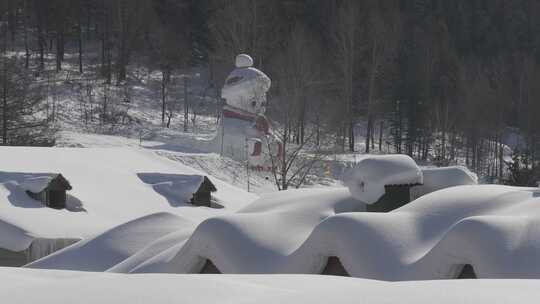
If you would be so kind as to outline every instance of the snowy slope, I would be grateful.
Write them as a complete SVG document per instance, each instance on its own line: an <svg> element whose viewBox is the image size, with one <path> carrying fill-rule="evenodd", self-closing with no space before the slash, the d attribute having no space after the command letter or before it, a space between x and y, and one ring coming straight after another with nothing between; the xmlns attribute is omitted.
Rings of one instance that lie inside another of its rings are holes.
<svg viewBox="0 0 540 304"><path fill-rule="evenodd" d="M210 176L218 190L213 195L225 209L213 209L188 205L162 191L156 191L155 184L149 184L145 177L161 177L160 181L166 183L169 177L171 185L180 176L204 174L191 168L156 155L153 151L135 148L49 148L1 147L0 155L0 226L4 227L0 232L0 247L16 251L26 249L33 238L85 238L128 221L151 214L165 212L175 214L195 222L199 222L209 217L238 210L257 197ZM68 194L68 210L57 210L46 208L40 203L29 198L20 185L29 177L42 175L42 173L62 173L74 188Z"/></svg>
<svg viewBox="0 0 540 304"><path fill-rule="evenodd" d="M82 272L0 268L0 280L7 283L0 285L0 292L4 301L11 303L34 303L51 304L75 302L80 304L111 303L191 303L195 304L226 303L293 303L297 304L356 303L384 304L391 303L405 303L426 304L430 303L453 304L469 303L482 304L517 303L525 304L536 303L540 295L540 280L467 280L445 281L425 281L392 283L360 279L325 276L291 275L250 275L246 276L234 275L130 275Z"/></svg>

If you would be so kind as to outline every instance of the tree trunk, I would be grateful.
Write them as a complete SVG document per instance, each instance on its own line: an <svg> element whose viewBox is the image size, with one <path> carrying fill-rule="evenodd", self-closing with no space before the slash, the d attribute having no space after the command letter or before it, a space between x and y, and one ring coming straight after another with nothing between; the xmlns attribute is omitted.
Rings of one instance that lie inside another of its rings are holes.
<svg viewBox="0 0 540 304"><path fill-rule="evenodd" d="M368 114L367 126L366 130L365 145L365 153L370 153L370 144L372 123L372 119L371 115Z"/></svg>
<svg viewBox="0 0 540 304"><path fill-rule="evenodd" d="M371 53L371 67L369 77L369 86L367 112L368 121L367 124L367 129L365 143L365 152L368 153L370 152L370 142L373 125L373 121L372 108L371 110L373 98L375 85L375 77L377 69L377 56L378 38L379 37L375 36L373 41Z"/></svg>
<svg viewBox="0 0 540 304"><path fill-rule="evenodd" d="M162 100L162 113L161 117L162 121L162 125L164 125L165 121L166 110L167 88L168 78L169 80L168 72L164 69L162 72L161 92ZM169 120L170 122L170 117Z"/></svg>
<svg viewBox="0 0 540 304"><path fill-rule="evenodd" d="M28 37L29 15L28 1L26 0L24 2L24 10L23 8L24 14L24 34L25 54L25 68L28 69L29 67L29 60L30 56L29 45Z"/></svg>
<svg viewBox="0 0 540 304"><path fill-rule="evenodd" d="M7 28L4 26L3 41L2 58L0 58L3 62L2 71L2 126L2 144L7 146L7 129L8 125L7 120L8 116L7 111L8 113L8 104L7 100L8 92L8 85L7 76L8 78L7 69Z"/></svg>
<svg viewBox="0 0 540 304"><path fill-rule="evenodd" d="M378 144L379 152L382 152L382 146L383 134L384 122L382 119L380 123L379 134L379 140Z"/></svg>
<svg viewBox="0 0 540 304"><path fill-rule="evenodd" d="M78 22L78 55L79 53L78 59L79 69L79 73L83 74L83 48L82 44L83 36L82 23L81 18L83 17L79 15ZM81 8L79 11L80 15L81 13Z"/></svg>
<svg viewBox="0 0 540 304"><path fill-rule="evenodd" d="M184 77L184 128L183 128L185 133L186 132L188 131L189 115L189 108L188 91L189 81L188 77Z"/></svg>
<svg viewBox="0 0 540 304"><path fill-rule="evenodd" d="M43 31L44 31L43 26L43 15L42 17L43 12L38 11L37 14L37 35L39 54L39 67L40 71L44 71L44 61L45 43L45 39Z"/></svg>

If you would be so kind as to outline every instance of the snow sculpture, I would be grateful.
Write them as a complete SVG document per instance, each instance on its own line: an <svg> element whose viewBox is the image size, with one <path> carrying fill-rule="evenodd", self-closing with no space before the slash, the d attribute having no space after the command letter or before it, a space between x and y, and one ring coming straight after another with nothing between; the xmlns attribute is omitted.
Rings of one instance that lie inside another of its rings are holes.
<svg viewBox="0 0 540 304"><path fill-rule="evenodd" d="M223 115L217 141L220 145L219 149L223 154L239 160L248 159L250 166L267 169L271 167L270 151L276 159L282 147L279 141L273 134L270 122L264 115L266 108L266 94L272 84L269 77L261 71L253 67L253 60L249 55L241 54L236 57L236 67L227 78L222 89L222 97L226 103L223 109Z"/></svg>

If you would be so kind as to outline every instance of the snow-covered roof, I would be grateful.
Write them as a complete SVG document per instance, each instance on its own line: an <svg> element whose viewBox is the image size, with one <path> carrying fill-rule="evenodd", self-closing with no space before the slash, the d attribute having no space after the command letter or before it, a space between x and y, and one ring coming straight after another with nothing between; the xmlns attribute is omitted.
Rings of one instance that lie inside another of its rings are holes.
<svg viewBox="0 0 540 304"><path fill-rule="evenodd" d="M340 212L349 211L363 211L366 205L351 198L346 188L332 189L309 189L274 193L263 196L260 200L239 211L237 215L230 217L218 217L210 219L199 226L193 226L191 232L186 235L185 230L179 235L172 233L151 243L138 253L127 259L123 265L114 266L108 262L110 271L121 272L188 272L202 261L197 254L214 258L218 261L220 266L228 265L243 264L254 272L270 272L282 255L291 252L308 237L312 230L322 219ZM98 246L80 246L76 245L33 264L29 267L42 268L66 268L66 260L71 261L72 256L78 256L81 264L86 265L85 260L100 253L94 249ZM113 231L106 231L95 239L113 239ZM69 269L80 270L77 262L69 262ZM116 240L114 245L121 247L123 240ZM272 259L271 264L260 261L265 258ZM83 270L103 271L103 268L88 269ZM285 264L278 268L285 271ZM190 246L184 246L187 239ZM147 222L149 227L154 224ZM197 247L191 249L191 244ZM105 246L104 251L109 251Z"/></svg>
<svg viewBox="0 0 540 304"><path fill-rule="evenodd" d="M194 231L196 224L189 220L169 213L157 213L127 222L111 229L94 238L87 239L73 245L59 252L54 253L38 263L43 268L54 268L68 270L97 271L105 271L114 266L118 267L125 267L118 264L127 265L131 264L126 259L131 258L132 260L152 257L147 253L143 253L146 247L153 247L150 251L155 254L160 242L171 239L171 235L177 235L185 230L189 233L182 233L186 238ZM176 237L174 241L180 241Z"/></svg>
<svg viewBox="0 0 540 304"><path fill-rule="evenodd" d="M351 168L345 173L343 182L349 189L353 197L368 204L372 204L378 201L385 193L385 186L394 185L414 185L423 183L423 177L422 172L413 159L406 155L398 154L394 155L385 155L377 156L371 155L360 160Z"/></svg>
<svg viewBox="0 0 540 304"><path fill-rule="evenodd" d="M207 259L211 260L222 273L321 273L329 257L337 257L350 275L358 277L386 280L454 279L464 264L471 264L479 278L540 278L540 200L540 189L491 185L453 186L428 194L405 206L388 213L353 212L363 210L366 205L351 198L346 189L311 189L286 191L263 197L237 213L210 218L199 224L190 236L170 234L159 239L125 260L127 264L108 268L114 272L165 272L188 273L200 271ZM61 250L53 261L46 258L31 265L37 268L57 267L63 263ZM83 246L76 248L81 259L97 253ZM107 239L107 233L99 237Z"/></svg>
<svg viewBox="0 0 540 304"><path fill-rule="evenodd" d="M152 214L165 212L187 218L194 222L199 222L209 217L235 211L256 199L256 195L247 192L210 176L218 191L212 194L224 209L198 208L177 199L181 194L182 182L188 188L194 188L188 184L196 179L183 180L187 176L198 176L199 180L204 173L157 155L153 151L135 148L49 148L27 147L0 147L0 154L0 242L0 247L14 251L20 251L26 249L34 238L65 238L74 239L92 236L123 223ZM75 186L68 194L65 210L58 210L47 208L27 195L26 189L39 190L49 179L49 172L61 172ZM150 171L162 184L148 184L140 178ZM173 184L181 188L176 189Z"/></svg>
<svg viewBox="0 0 540 304"><path fill-rule="evenodd" d="M138 176L144 182L152 186L156 192L160 193L168 199L170 203L174 204L189 203L194 194L198 191L205 179L204 175L167 174L157 173L139 173Z"/></svg>
<svg viewBox="0 0 540 304"><path fill-rule="evenodd" d="M43 191L49 184L53 178L53 175L47 175L49 176L44 176L29 178L25 180L19 185L22 189L26 191L30 191L36 193Z"/></svg>
<svg viewBox="0 0 540 304"><path fill-rule="evenodd" d="M414 199L418 198L424 195L441 189L462 185L473 185L478 184L478 179L477 175L466 168L462 166L449 166L451 167L427 168L422 168L423 181L422 185L415 186L411 190L411 198Z"/></svg>
<svg viewBox="0 0 540 304"><path fill-rule="evenodd" d="M53 173L49 173L47 174L28 174L28 178L23 180L19 185L20 188L26 191L37 193L42 191L50 185L53 180L57 180L63 182L66 190L71 190L71 186L65 179L61 174Z"/></svg>

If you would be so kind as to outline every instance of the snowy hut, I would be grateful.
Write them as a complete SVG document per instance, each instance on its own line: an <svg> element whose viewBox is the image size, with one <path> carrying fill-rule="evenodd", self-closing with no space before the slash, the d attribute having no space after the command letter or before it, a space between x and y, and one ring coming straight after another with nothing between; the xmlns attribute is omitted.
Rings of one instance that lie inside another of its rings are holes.
<svg viewBox="0 0 540 304"><path fill-rule="evenodd" d="M344 182L348 187L353 197L367 204L366 210L372 212L387 212L398 208L410 202L411 198L410 191L411 187L423 184L423 175L421 170L412 158L406 155L384 155L382 156L370 156L361 160L352 168L347 173Z"/></svg>
<svg viewBox="0 0 540 304"><path fill-rule="evenodd" d="M207 176L204 176L199 184L190 201L193 205L200 206L204 206L211 207L211 193L217 191L215 186L210 180Z"/></svg>
<svg viewBox="0 0 540 304"><path fill-rule="evenodd" d="M62 174L52 174L33 178L25 180L21 185L22 188L30 197L43 203L48 207L56 209L62 209L66 207L67 196L66 191L71 190L72 188L68 180L64 178Z"/></svg>

